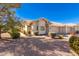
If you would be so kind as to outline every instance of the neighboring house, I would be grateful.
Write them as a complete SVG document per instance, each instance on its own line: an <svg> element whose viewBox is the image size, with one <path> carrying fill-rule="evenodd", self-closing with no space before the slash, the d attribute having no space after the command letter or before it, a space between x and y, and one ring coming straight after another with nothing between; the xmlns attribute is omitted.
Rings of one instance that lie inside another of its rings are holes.
<svg viewBox="0 0 79 59"><path fill-rule="evenodd" d="M74 32L79 31L79 24L64 24L52 22L52 23L48 21L48 20L44 18L41 18L36 21L27 20L23 22L24 26L23 28L24 32L28 34L30 32L31 35L35 35L33 34L37 32L39 36L40 35L48 35L49 32L56 33L63 33L64 34Z"/></svg>

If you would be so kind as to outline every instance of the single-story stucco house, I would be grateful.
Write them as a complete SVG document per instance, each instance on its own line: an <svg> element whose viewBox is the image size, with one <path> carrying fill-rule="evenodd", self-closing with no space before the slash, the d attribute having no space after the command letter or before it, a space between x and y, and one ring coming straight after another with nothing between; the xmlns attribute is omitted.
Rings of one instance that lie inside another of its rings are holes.
<svg viewBox="0 0 79 59"><path fill-rule="evenodd" d="M79 31L79 25L77 24L66 24L56 23L52 23L47 20L48 19L43 18L39 18L39 19L35 21L29 20L23 21L24 27L23 28L24 32L28 34L29 32L31 35L35 35L33 34L37 32L39 36L40 35L46 35L50 32L57 33L69 33L77 31Z"/></svg>

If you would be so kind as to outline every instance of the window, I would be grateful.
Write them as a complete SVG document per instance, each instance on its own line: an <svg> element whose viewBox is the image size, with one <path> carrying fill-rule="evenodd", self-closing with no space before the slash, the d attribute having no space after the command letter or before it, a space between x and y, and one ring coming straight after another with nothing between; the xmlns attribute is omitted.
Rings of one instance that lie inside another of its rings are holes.
<svg viewBox="0 0 79 59"><path fill-rule="evenodd" d="M44 31L45 29L44 25L43 27L42 25L40 28L41 31Z"/></svg>

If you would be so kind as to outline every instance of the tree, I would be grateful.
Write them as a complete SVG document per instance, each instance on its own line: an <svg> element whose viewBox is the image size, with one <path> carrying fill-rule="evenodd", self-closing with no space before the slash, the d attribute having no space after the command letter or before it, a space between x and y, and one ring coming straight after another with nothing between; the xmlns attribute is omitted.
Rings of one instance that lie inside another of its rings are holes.
<svg viewBox="0 0 79 59"><path fill-rule="evenodd" d="M18 8L16 6L14 7L14 4L0 4L0 17L1 15L0 20L0 37L1 39L1 34L2 28L3 28L7 30L8 31L13 31L13 29L19 29L19 26L16 25L20 25L20 21L16 21L15 17L13 16L15 16L15 12L11 10L13 8ZM6 18L6 19L3 18L7 17ZM4 27L5 27L6 28L4 28Z"/></svg>
<svg viewBox="0 0 79 59"><path fill-rule="evenodd" d="M1 16L0 18L0 40L1 38L1 31L3 27L3 24L1 20Z"/></svg>
<svg viewBox="0 0 79 59"><path fill-rule="evenodd" d="M20 37L20 35L19 31L21 27L21 22L18 20L17 19L15 16L15 13L9 10L8 11L8 19L6 24L7 30L8 28L8 32L12 37L13 39L16 38Z"/></svg>

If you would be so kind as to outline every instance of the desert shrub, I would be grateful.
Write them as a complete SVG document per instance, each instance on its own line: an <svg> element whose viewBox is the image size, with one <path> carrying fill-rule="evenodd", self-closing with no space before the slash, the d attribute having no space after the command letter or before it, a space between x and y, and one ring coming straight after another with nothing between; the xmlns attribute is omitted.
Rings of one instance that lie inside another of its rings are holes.
<svg viewBox="0 0 79 59"><path fill-rule="evenodd" d="M31 36L31 31L28 31L27 35Z"/></svg>
<svg viewBox="0 0 79 59"><path fill-rule="evenodd" d="M65 37L62 35L57 36L60 38L58 39L63 39Z"/></svg>
<svg viewBox="0 0 79 59"><path fill-rule="evenodd" d="M76 31L76 34L79 34L79 31Z"/></svg>
<svg viewBox="0 0 79 59"><path fill-rule="evenodd" d="M50 37L55 38L56 37L56 33L50 33Z"/></svg>
<svg viewBox="0 0 79 59"><path fill-rule="evenodd" d="M13 39L15 39L20 38L20 34L18 30L16 29L12 29L12 32L10 34Z"/></svg>
<svg viewBox="0 0 79 59"><path fill-rule="evenodd" d="M34 35L38 35L38 32L35 32Z"/></svg>
<svg viewBox="0 0 79 59"><path fill-rule="evenodd" d="M70 47L77 53L79 54L79 37L73 36L69 39L69 41Z"/></svg>
<svg viewBox="0 0 79 59"><path fill-rule="evenodd" d="M28 33L26 31L22 32L26 35L28 35Z"/></svg>

